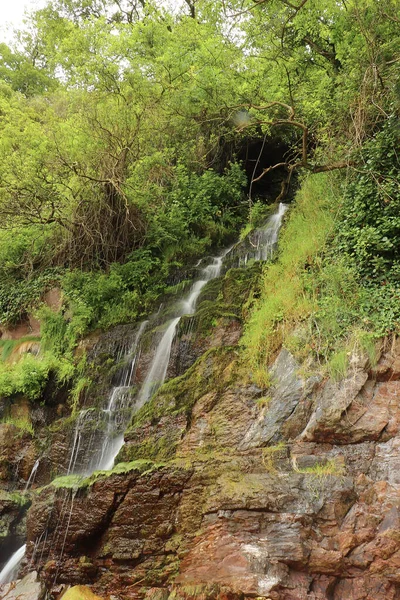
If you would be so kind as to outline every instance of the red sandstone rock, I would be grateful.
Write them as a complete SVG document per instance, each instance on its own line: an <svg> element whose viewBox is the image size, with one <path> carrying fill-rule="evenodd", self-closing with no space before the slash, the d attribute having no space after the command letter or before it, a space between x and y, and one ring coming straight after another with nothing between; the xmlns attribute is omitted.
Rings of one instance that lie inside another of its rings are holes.
<svg viewBox="0 0 400 600"><path fill-rule="evenodd" d="M45 489L38 495L28 517L28 560L32 559L44 580L74 583L95 583L96 594L121 600L185 600L191 598L210 600L236 600L257 597L274 600L400 600L400 346L382 358L379 367L368 377L365 364L353 363L353 372L343 383L304 380L297 374L295 360L287 354L278 358L275 373L288 369L284 378L274 382L269 406L265 410L256 404L261 391L227 377L214 389L198 396L193 408L150 420L130 434L128 449L168 440L169 445L167 464L155 466L143 473L136 469L97 480L91 487L80 489L72 499L72 491Z"/></svg>

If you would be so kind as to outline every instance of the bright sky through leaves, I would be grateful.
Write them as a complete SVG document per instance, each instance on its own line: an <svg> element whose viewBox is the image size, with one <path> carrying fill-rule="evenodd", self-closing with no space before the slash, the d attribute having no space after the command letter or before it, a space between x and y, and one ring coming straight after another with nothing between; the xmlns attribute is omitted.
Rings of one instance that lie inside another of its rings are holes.
<svg viewBox="0 0 400 600"><path fill-rule="evenodd" d="M12 37L13 30L22 26L25 10L34 10L40 8L45 5L45 0L1 0L0 23L0 42L9 42Z"/></svg>

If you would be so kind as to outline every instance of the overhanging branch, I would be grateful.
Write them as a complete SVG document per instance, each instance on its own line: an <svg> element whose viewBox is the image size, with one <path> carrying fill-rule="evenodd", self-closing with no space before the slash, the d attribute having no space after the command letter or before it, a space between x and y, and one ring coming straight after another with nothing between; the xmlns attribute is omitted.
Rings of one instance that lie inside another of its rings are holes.
<svg viewBox="0 0 400 600"><path fill-rule="evenodd" d="M328 172L338 169L347 168L355 165L355 162L350 160L344 161L334 162L326 164L313 164L309 162L308 148L309 128L306 124L295 118L295 111L294 107L285 103L277 101L274 101L262 106L258 106L250 104L237 106L232 108L237 109L239 108L248 110L252 109L262 111L270 109L277 106L285 109L288 113L287 118L265 119L253 119L240 125L237 129L240 131L256 125L267 125L271 127L288 126L293 127L302 131L301 142L301 159L293 161L282 161L264 168L261 174L256 177L252 177L250 185L259 181L270 172L279 168L285 168L289 175L282 181L282 188L278 198L279 201L284 197L291 178L294 171L298 169L303 168L313 173Z"/></svg>

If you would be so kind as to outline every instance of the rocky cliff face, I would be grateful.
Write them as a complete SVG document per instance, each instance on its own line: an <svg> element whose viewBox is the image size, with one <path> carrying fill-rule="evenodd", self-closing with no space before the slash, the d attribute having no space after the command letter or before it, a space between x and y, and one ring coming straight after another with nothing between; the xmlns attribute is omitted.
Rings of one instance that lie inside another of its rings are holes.
<svg viewBox="0 0 400 600"><path fill-rule="evenodd" d="M316 374L306 376L291 354L283 348L272 366L272 387L265 392L255 386L241 361L234 335L229 346L210 347L184 374L166 384L134 418L113 473L96 475L78 485L72 480L63 480L40 491L28 513L28 537L26 571L35 567L50 589L63 584L90 584L100 597L118 599L175 599L179 598L232 599L259 597L274 600L392 600L400 598L400 343L385 349L376 368L369 369L366 361L354 356L348 376L342 381L327 380Z"/></svg>

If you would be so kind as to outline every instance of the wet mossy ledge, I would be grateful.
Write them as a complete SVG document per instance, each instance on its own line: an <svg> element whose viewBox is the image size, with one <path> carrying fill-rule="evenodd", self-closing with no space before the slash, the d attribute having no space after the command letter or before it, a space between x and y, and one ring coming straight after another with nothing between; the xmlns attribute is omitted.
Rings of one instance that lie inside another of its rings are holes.
<svg viewBox="0 0 400 600"><path fill-rule="evenodd" d="M39 493L45 490L49 491L54 490L71 490L75 491L88 489L99 481L104 480L116 475L126 475L130 473L136 473L141 476L166 467L166 463L152 461L152 460L139 459L134 461L118 463L112 470L102 470L96 471L89 476L74 474L57 477L48 485L37 491Z"/></svg>
<svg viewBox="0 0 400 600"><path fill-rule="evenodd" d="M178 331L178 335L184 335L189 329L194 341L211 333L219 325L233 320L242 323L244 319L243 313L248 299L253 293L262 272L262 262L254 262L245 268L230 268L225 275L207 283L199 296L196 313L192 316L183 316Z"/></svg>

